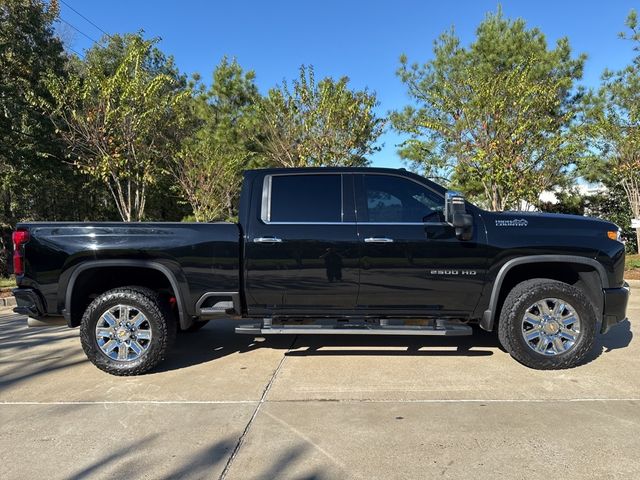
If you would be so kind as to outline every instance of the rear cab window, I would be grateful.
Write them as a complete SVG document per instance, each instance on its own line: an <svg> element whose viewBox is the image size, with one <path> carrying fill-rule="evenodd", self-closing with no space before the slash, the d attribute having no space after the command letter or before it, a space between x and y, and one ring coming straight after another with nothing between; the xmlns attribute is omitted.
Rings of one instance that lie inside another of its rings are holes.
<svg viewBox="0 0 640 480"><path fill-rule="evenodd" d="M273 175L266 177L261 218L265 223L337 223L342 222L343 213L342 204L342 174L286 174L284 175Z"/></svg>

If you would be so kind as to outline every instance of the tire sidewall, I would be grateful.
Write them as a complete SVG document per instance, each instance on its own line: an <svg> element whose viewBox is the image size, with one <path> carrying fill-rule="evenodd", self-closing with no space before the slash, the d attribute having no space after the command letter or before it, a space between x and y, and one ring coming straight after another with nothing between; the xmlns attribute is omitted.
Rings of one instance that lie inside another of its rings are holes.
<svg viewBox="0 0 640 480"><path fill-rule="evenodd" d="M130 291L113 291L105 294L95 299L86 310L81 323L81 337L83 349L91 361L99 368L110 373L126 374L127 372L140 373L147 370L157 363L157 358L164 355L163 345L166 344L166 328L162 320L161 313L153 301L140 292ZM149 347L139 358L129 361L122 361L113 359L107 356L100 348L97 341L95 330L100 317L107 311L118 305L127 305L143 313L147 319L151 329L152 335Z"/></svg>

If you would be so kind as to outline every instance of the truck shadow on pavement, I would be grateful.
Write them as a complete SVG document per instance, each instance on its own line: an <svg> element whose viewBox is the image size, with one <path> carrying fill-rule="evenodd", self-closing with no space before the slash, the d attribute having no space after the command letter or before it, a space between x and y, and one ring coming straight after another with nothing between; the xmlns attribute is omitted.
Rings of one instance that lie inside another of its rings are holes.
<svg viewBox="0 0 640 480"><path fill-rule="evenodd" d="M173 349L165 361L156 368L154 372L170 371L212 361L234 353L245 353L260 349L274 349L285 350L288 356L326 355L401 356L491 356L494 352L489 349L501 348L496 335L476 329L473 336L463 337L391 336L385 337L373 335L278 335L262 337L254 337L250 335L237 334L233 331L239 322L231 320L218 320L207 325L197 332L180 334Z"/></svg>
<svg viewBox="0 0 640 480"><path fill-rule="evenodd" d="M615 350L622 349L628 347L633 338L633 334L630 321L627 319L622 322L614 326L604 335L600 334L596 335L595 345L594 347L581 364L582 365L592 362L603 354L609 353Z"/></svg>
<svg viewBox="0 0 640 480"><path fill-rule="evenodd" d="M504 352L495 333L483 331L475 326L473 336L451 337L411 336L341 335L278 335L262 337L255 337L248 335L236 334L233 329L239 324L233 320L221 320L211 323L197 332L179 335L173 350L155 372L170 371L204 363L235 353L245 353L264 348L286 350L286 356L412 356L439 357L455 356L478 357L491 356L498 350ZM614 327L605 335L597 335L594 348L582 364L589 363L605 353L628 347L633 337L629 320Z"/></svg>
<svg viewBox="0 0 640 480"><path fill-rule="evenodd" d="M340 335L318 335L308 336L300 335L295 339L294 348L285 354L289 356L434 356L491 356L494 352L488 349L501 348L495 335L477 329L472 336L448 337L422 336L392 336L364 335L360 336Z"/></svg>

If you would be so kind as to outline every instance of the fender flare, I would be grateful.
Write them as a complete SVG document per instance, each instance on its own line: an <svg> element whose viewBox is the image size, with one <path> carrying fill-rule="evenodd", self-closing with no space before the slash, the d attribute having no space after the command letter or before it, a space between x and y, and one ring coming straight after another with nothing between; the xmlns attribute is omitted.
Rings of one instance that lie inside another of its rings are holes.
<svg viewBox="0 0 640 480"><path fill-rule="evenodd" d="M184 293L180 288L178 281L172 270L165 265L157 262L144 260L110 260L97 260L85 262L74 269L68 281L65 293L65 307L62 312L69 326L71 327L71 303L74 287L77 280L81 273L91 270L110 267L136 267L156 270L162 273L168 280L176 296L176 300L180 325L184 328L189 326L189 319L186 314L184 303Z"/></svg>
<svg viewBox="0 0 640 480"><path fill-rule="evenodd" d="M493 285L488 309L484 311L480 324L481 328L488 331L492 331L494 326L498 303L503 281L511 269L522 264L533 263L569 263L587 265L594 268L598 274L602 288L609 288L609 282L608 277L604 268L601 264L594 259L586 257L567 255L553 254L551 255L534 255L514 258L508 261L500 268Z"/></svg>

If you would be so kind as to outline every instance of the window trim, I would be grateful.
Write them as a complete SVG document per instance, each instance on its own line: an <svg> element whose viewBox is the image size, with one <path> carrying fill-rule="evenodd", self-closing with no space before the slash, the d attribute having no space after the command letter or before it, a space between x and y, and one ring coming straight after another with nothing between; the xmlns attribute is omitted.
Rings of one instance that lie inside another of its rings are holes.
<svg viewBox="0 0 640 480"><path fill-rule="evenodd" d="M346 222L342 221L338 222L274 222L270 220L271 210L271 201L272 177L277 176L312 175L340 175L341 179L341 218L344 219L344 185L345 175L352 177L368 175L382 175L392 177L397 177L411 181L425 188L439 197L441 197L444 203L445 197L435 190L427 185L410 177L399 174L383 172L315 172L298 172L266 174L263 180L260 220L265 224L272 225L370 225L392 226L394 225L401 226L435 226L450 225L446 222L376 222L362 221ZM358 208L357 199L358 188L357 181L354 185L353 193L356 198L355 208Z"/></svg>
<svg viewBox="0 0 640 480"><path fill-rule="evenodd" d="M355 225L355 222L343 222L344 216L344 173L340 172L293 172L291 173L283 173L269 174L265 176L263 181L262 196L260 219L263 223L271 225ZM284 221L271 221L271 204L272 178L276 176L303 176L332 175L340 177L340 215L341 221L337 222L316 222L310 221L306 222Z"/></svg>

